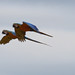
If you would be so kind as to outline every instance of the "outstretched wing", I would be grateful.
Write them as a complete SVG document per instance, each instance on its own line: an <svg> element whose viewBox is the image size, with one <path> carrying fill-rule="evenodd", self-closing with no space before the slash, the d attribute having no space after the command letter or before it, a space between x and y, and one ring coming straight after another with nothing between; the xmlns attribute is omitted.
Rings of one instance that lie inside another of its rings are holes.
<svg viewBox="0 0 75 75"><path fill-rule="evenodd" d="M39 31L37 27L36 26L32 24L27 22L22 22L24 23L20 26L23 27L24 29L25 30L30 28L31 29L27 31L33 30L38 32ZM26 28L24 28L24 27L25 27Z"/></svg>
<svg viewBox="0 0 75 75"><path fill-rule="evenodd" d="M33 30L35 30L33 31L47 36L52 37L54 36L41 32L40 32L38 28L34 25L30 23L25 22L24 21L22 26L26 24L27 25Z"/></svg>
<svg viewBox="0 0 75 75"><path fill-rule="evenodd" d="M0 41L0 44L5 44L9 43L10 39L11 40L13 39L8 35L4 36Z"/></svg>
<svg viewBox="0 0 75 75"><path fill-rule="evenodd" d="M46 45L51 47L51 46L45 43L40 42L27 37L25 37L25 39L35 42L41 44Z"/></svg>

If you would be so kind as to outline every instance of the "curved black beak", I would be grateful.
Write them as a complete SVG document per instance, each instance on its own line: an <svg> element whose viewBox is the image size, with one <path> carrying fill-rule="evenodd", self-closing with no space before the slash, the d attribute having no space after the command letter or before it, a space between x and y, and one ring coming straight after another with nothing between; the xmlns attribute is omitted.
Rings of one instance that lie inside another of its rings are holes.
<svg viewBox="0 0 75 75"><path fill-rule="evenodd" d="M3 30L2 34L5 34Z"/></svg>
<svg viewBox="0 0 75 75"><path fill-rule="evenodd" d="M13 26L14 27L15 27L14 23Z"/></svg>

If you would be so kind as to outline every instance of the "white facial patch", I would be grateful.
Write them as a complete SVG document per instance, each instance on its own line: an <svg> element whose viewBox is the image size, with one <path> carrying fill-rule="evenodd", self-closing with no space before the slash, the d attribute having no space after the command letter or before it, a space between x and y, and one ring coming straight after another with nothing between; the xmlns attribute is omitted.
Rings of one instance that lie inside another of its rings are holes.
<svg viewBox="0 0 75 75"><path fill-rule="evenodd" d="M6 34L8 34L8 32L6 31L3 32Z"/></svg>
<svg viewBox="0 0 75 75"><path fill-rule="evenodd" d="M16 25L15 23L15 27L18 27L17 23Z"/></svg>
<svg viewBox="0 0 75 75"><path fill-rule="evenodd" d="M6 34L8 34L8 32L6 31L3 32Z"/></svg>

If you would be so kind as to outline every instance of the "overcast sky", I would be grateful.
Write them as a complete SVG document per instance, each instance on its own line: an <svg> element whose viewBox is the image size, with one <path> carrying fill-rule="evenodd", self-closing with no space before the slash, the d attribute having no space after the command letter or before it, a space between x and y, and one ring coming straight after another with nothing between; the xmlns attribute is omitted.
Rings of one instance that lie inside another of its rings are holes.
<svg viewBox="0 0 75 75"><path fill-rule="evenodd" d="M74 30L75 28L75 21L74 23L75 16L75 12L74 8L75 8L74 0L73 1L71 0L59 0L61 1L57 0L52 0L44 1L40 0L42 1L29 0L31 1L19 0L18 1L16 0L11 1L13 0L4 0L4 1L2 0L0 3L0 11L1 9L0 14L0 24L3 26L7 26L11 25L15 22L19 22L21 23L22 21L26 21L36 24L38 26L45 25L42 27L47 26L47 27L52 29L56 28L68 30Z"/></svg>
<svg viewBox="0 0 75 75"><path fill-rule="evenodd" d="M15 30L12 27L13 23L21 23L24 21L29 22L35 25L39 28L39 30L52 35L55 37L51 38L35 33L31 32L28 32L26 36L30 37L30 38L38 40L46 43L52 46L53 47L50 47L38 44L28 41L22 43L17 40L13 40L9 43L5 45L0 45L0 75L75 75L75 40L74 42L75 36L75 1L73 0L29 0L31 1L27 0L0 0L0 38L1 39L4 35L1 34L3 32L1 31L5 29L13 31Z"/></svg>

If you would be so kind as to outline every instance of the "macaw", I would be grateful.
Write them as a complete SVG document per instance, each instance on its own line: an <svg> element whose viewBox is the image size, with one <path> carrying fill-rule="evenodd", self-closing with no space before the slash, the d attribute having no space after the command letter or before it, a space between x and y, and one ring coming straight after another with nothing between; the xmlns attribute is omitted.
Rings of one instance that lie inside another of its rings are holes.
<svg viewBox="0 0 75 75"><path fill-rule="evenodd" d="M47 44L34 40L24 36L24 39L20 38L21 37L16 36L16 33L11 31L5 30L4 31L3 29L2 34L6 34L5 35L0 41L0 44L6 44L10 42L10 40L15 39L17 39L22 42L23 41L26 39L34 42L42 44L47 45Z"/></svg>
<svg viewBox="0 0 75 75"><path fill-rule="evenodd" d="M39 31L39 30L36 26L32 24L27 22L23 22L23 24L15 23L14 22L13 26L15 30L16 35L22 38L24 37L27 31L33 31L47 36L52 37L54 36L52 36L47 34Z"/></svg>

